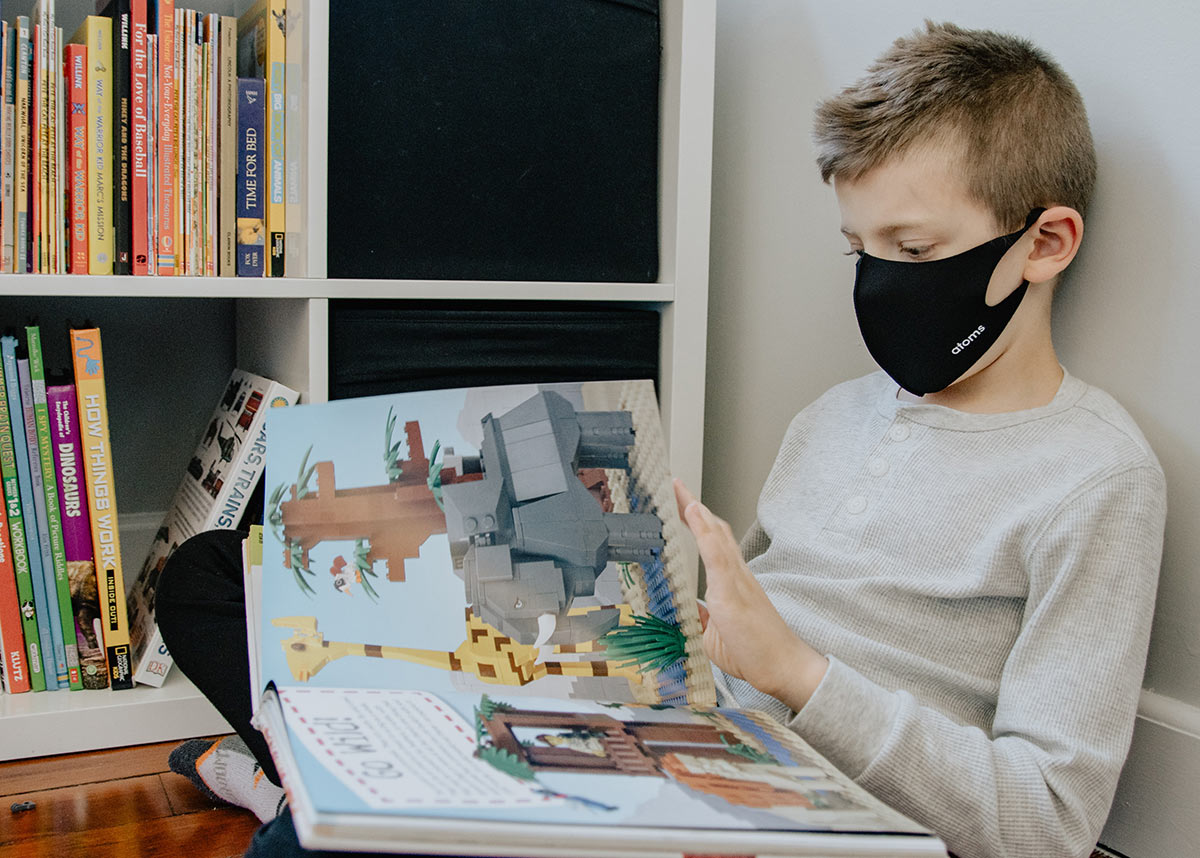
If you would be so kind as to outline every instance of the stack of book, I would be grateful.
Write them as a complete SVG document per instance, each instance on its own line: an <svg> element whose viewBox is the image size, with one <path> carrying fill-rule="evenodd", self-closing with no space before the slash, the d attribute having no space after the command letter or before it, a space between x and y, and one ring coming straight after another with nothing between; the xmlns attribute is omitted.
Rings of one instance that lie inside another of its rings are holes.
<svg viewBox="0 0 1200 858"><path fill-rule="evenodd" d="M284 258L285 0L259 0L239 18L174 7L176 0L99 0L97 15L88 15L69 39L55 20L55 0L39 0L28 14L3 22L3 118L0 153L3 194L0 198L0 271L17 273L245 276L282 276Z"/></svg>
<svg viewBox="0 0 1200 858"><path fill-rule="evenodd" d="M163 564L179 543L198 530L239 527L265 466L265 416L270 407L295 404L297 391L235 368L196 449L186 465L184 478L140 572L127 583L123 569L103 355L99 328L71 329L69 342L74 371L60 374L45 369L40 327L31 324L22 336L0 337L0 473L0 645L3 654L2 685L8 693L61 689L128 689L136 682L161 686L171 662L153 624L154 593Z"/></svg>

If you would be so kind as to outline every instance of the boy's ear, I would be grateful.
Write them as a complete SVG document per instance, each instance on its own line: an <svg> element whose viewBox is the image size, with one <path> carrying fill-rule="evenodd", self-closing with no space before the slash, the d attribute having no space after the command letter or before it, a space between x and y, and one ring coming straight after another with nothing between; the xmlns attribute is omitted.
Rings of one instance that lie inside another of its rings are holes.
<svg viewBox="0 0 1200 858"><path fill-rule="evenodd" d="M1042 283L1053 279L1067 267L1076 255L1081 244L1083 232L1083 219L1078 211L1068 206L1055 206L1043 212L1029 231L1035 236L1033 246L1026 260L1023 277L1032 284Z"/></svg>

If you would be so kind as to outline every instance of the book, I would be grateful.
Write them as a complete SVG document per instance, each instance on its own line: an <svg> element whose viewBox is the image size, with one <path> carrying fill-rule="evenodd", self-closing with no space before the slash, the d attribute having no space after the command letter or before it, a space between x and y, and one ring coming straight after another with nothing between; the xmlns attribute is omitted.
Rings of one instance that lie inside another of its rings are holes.
<svg viewBox="0 0 1200 858"><path fill-rule="evenodd" d="M236 17L221 16L218 27L218 127L217 131L218 167L218 276L236 276L237 218L237 171L238 155L237 128Z"/></svg>
<svg viewBox="0 0 1200 858"><path fill-rule="evenodd" d="M131 109L132 31L131 0L107 0L99 9L98 14L110 20L112 64L110 115L111 119L113 239L114 247L113 274L133 274L132 257L132 233L133 225L131 175L131 139L132 117Z"/></svg>
<svg viewBox="0 0 1200 858"><path fill-rule="evenodd" d="M265 182L264 174L265 92L263 81L251 78L239 78L237 82L238 103L237 110L237 175L236 179L237 249L236 274L243 277L262 276L266 273Z"/></svg>
<svg viewBox="0 0 1200 858"><path fill-rule="evenodd" d="M88 511L76 392L73 384L50 384L46 392L62 525L65 556L70 585L71 607L82 687L88 689L108 688L108 674L103 639L100 602L92 547L90 518Z"/></svg>
<svg viewBox="0 0 1200 858"><path fill-rule="evenodd" d="M14 260L16 273L31 272L29 253L30 230L29 203L30 146L31 54L30 22L28 16L17 16L16 21L15 133L14 158Z"/></svg>
<svg viewBox="0 0 1200 858"><path fill-rule="evenodd" d="M51 434L50 418L46 392L46 382L39 328L35 325L26 327L26 337L29 359L35 434L30 452L31 468L34 461L33 449L37 449L42 496L36 499L39 529L45 524L42 542L49 569L53 571L53 578L47 577L47 585L53 584L57 599L57 608L66 666L66 681L72 690L82 689L74 616L64 543L57 478Z"/></svg>
<svg viewBox="0 0 1200 858"><path fill-rule="evenodd" d="M114 272L115 243L113 230L115 217L113 135L113 68L112 19L89 14L71 39L71 43L87 45L88 55L88 154L89 182L88 209L89 259L88 274L107 275Z"/></svg>
<svg viewBox="0 0 1200 858"><path fill-rule="evenodd" d="M285 260L285 197L286 191L285 168L285 133L286 25L285 0L258 0L238 18L238 73L240 77L262 79L265 83L266 109L262 172L265 208L264 217L266 232L266 275L274 277L283 276Z"/></svg>
<svg viewBox="0 0 1200 858"><path fill-rule="evenodd" d="M177 202L176 166L177 146L175 75L175 0L149 0L154 14L157 74L155 84L157 116L155 188L156 273L162 276L176 275L176 240L177 221L175 209Z"/></svg>
<svg viewBox="0 0 1200 858"><path fill-rule="evenodd" d="M422 391L298 406L269 414L261 573L254 568L255 546L245 546L250 592L247 603L256 724L266 737L288 797L300 843L308 848L498 855L576 854L944 855L942 843L859 788L786 728L761 713L716 707L712 671L702 648L694 571L687 570L652 381L632 381Z"/></svg>
<svg viewBox="0 0 1200 858"><path fill-rule="evenodd" d="M131 229L133 275L148 275L151 267L149 174L152 167L147 137L151 134L150 107L147 0L132 0L130 5L131 17L131 46L130 51L131 77L131 162L130 167L132 224Z"/></svg>
<svg viewBox="0 0 1200 858"><path fill-rule="evenodd" d="M3 500L10 537L10 543L31 691L46 691L46 679L43 667L40 627L25 531L17 464L14 424L10 410L8 378L16 376L15 338L5 336L0 342L0 353L3 357L0 384L0 477L3 487ZM14 392L19 398L19 392L14 387Z"/></svg>
<svg viewBox="0 0 1200 858"><path fill-rule="evenodd" d="M41 676L42 688L52 690L59 688L54 655L50 606L41 560L41 552L34 514L34 503L17 353L19 345L14 336L0 337L0 356L2 356L8 415L8 437L12 445L11 481L7 461L5 467L5 485L10 531L15 531L14 520L22 524L25 565L27 572L28 598L22 593L22 613L36 620L35 634L31 635L26 624L26 640L32 677ZM21 569L21 551L14 545L14 557L18 563L18 587L22 586ZM36 652L29 645L31 641L36 642Z"/></svg>
<svg viewBox="0 0 1200 858"><path fill-rule="evenodd" d="M88 177L87 50L86 45L68 44L65 49L65 62L67 71L68 123L68 180L67 185L69 225L69 272L73 274L87 274L89 261L88 246Z"/></svg>
<svg viewBox="0 0 1200 858"><path fill-rule="evenodd" d="M43 638L43 656L49 666L53 667L57 685L62 688L68 684L68 671L58 595L56 565L52 555L47 519L42 471L29 358L18 356L17 366L25 435L25 446L29 470L29 493L22 498L25 510L27 545L31 558L38 560L33 565L35 572L41 571L45 600L38 613L47 619L50 633L49 642Z"/></svg>
<svg viewBox="0 0 1200 858"><path fill-rule="evenodd" d="M21 602L18 591L15 565L9 528L6 504L0 503L0 670L5 690L9 693L23 693L31 690L21 613Z"/></svg>
<svg viewBox="0 0 1200 858"><path fill-rule="evenodd" d="M16 108L15 99L16 53L16 27L3 21L4 64L2 133L3 137L0 143L4 158L0 166L0 207L3 219L0 243L0 272L14 272L15 200L14 196L15 184Z"/></svg>
<svg viewBox="0 0 1200 858"><path fill-rule="evenodd" d="M174 550L192 535L206 530L238 528L264 471L266 442L265 421L269 410L295 404L299 394L288 386L236 368L231 375L183 471L183 476L140 571L129 588L128 603L135 682L161 687L173 662L154 622L155 594L160 573Z"/></svg>
<svg viewBox="0 0 1200 858"><path fill-rule="evenodd" d="M85 469L88 509L91 522L93 551L102 613L101 620L110 685L115 691L133 687L123 568L121 558L117 503L109 429L108 408L101 334L99 328L71 329L70 338Z"/></svg>

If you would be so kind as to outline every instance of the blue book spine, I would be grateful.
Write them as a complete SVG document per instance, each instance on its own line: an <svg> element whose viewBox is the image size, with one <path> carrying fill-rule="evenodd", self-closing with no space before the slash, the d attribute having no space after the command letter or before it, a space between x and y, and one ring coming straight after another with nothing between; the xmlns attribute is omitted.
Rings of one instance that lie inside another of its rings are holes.
<svg viewBox="0 0 1200 858"><path fill-rule="evenodd" d="M265 209L265 125L266 117L265 82L260 79L239 78L237 98L237 250L236 271L238 276L264 276L266 252Z"/></svg>
<svg viewBox="0 0 1200 858"><path fill-rule="evenodd" d="M12 337L2 337L0 341L0 354L3 360L4 378L9 405L10 424L14 443L16 464L22 509L27 516L26 543L30 567L41 652L45 658L43 671L47 690L58 689L57 670L50 671L48 661L53 652L52 624L49 612L49 603L41 561L41 551L37 536L32 533L34 517L31 513L34 509L23 408L22 409L16 352L17 340Z"/></svg>
<svg viewBox="0 0 1200 858"><path fill-rule="evenodd" d="M37 435L33 388L29 360L19 357L17 361L29 472L29 481L32 506L24 506L25 510L33 509L33 520L36 524L36 545L32 539L32 528L27 526L27 546L30 556L38 555L46 594L45 608L39 608L39 615L45 614L50 625L50 648L42 650L53 657L54 674L59 686L67 686L69 680L67 659L58 598L56 576L50 541L41 457ZM25 505L24 486L22 482L22 500Z"/></svg>

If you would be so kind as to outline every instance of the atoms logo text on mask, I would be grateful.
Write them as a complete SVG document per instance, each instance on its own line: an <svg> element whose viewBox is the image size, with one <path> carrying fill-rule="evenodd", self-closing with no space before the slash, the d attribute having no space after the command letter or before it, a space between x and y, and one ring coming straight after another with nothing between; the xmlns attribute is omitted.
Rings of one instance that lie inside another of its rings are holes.
<svg viewBox="0 0 1200 858"><path fill-rule="evenodd" d="M978 336L982 334L985 330L985 326L981 325L967 337L967 338L957 343L952 350L952 354L956 355L960 353L974 342Z"/></svg>

